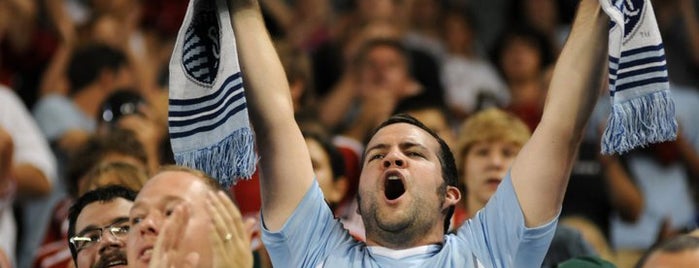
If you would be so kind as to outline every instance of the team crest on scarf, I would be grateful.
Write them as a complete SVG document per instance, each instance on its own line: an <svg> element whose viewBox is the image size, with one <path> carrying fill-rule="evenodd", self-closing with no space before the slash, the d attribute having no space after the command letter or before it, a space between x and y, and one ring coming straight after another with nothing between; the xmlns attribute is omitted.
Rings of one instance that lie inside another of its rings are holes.
<svg viewBox="0 0 699 268"><path fill-rule="evenodd" d="M641 24L645 10L645 0L617 0L614 5L624 16L625 23L624 28L624 42L630 39L636 32ZM617 25L614 21L610 21L611 28Z"/></svg>
<svg viewBox="0 0 699 268"><path fill-rule="evenodd" d="M214 1L198 1L194 9L195 15L191 23L186 30L182 55L182 64L187 76L195 82L204 86L212 86L216 78L218 72L220 56L220 26Z"/></svg>

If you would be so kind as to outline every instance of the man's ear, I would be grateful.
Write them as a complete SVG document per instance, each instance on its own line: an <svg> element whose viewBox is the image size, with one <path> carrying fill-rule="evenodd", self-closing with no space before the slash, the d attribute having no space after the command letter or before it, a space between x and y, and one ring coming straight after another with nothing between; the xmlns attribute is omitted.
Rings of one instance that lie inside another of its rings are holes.
<svg viewBox="0 0 699 268"><path fill-rule="evenodd" d="M445 195L445 199L443 204L442 209L445 209L451 206L455 205L460 201L461 197L461 193L459 189L457 187L453 186L447 186Z"/></svg>

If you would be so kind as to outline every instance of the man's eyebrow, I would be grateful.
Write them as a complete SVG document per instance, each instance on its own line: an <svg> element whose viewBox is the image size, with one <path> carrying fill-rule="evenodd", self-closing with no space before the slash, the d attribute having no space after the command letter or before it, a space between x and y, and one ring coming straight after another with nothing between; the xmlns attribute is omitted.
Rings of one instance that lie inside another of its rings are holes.
<svg viewBox="0 0 699 268"><path fill-rule="evenodd" d="M380 144L375 145L366 149L365 152L365 154L367 154L371 151L373 150L384 149L389 147L389 145L384 143L380 143Z"/></svg>
<svg viewBox="0 0 699 268"><path fill-rule="evenodd" d="M415 142L406 141L399 144L399 148L403 150L413 148L415 147L426 150L428 149L427 147L419 143ZM373 146L369 148L364 152L367 153L373 150L382 149L384 149L390 147L388 144L381 143Z"/></svg>
<svg viewBox="0 0 699 268"><path fill-rule="evenodd" d="M399 147L404 150L407 149L414 148L416 147L420 149L426 150L429 149L425 146L421 144L413 142L403 142L401 143L400 143Z"/></svg>
<svg viewBox="0 0 699 268"><path fill-rule="evenodd" d="M135 210L143 206L143 203L141 202L134 202L132 206L129 211L129 214Z"/></svg>
<svg viewBox="0 0 699 268"><path fill-rule="evenodd" d="M171 195L167 195L158 203L162 204L166 204L169 203L173 201L179 201L181 202L186 201L186 200L178 196Z"/></svg>
<svg viewBox="0 0 699 268"><path fill-rule="evenodd" d="M108 226L114 225L120 223L128 222L129 218L128 216L124 216L122 217L118 217L110 222ZM96 230L97 229L102 228L94 224L92 224L87 226L78 232L76 234L80 235L88 231Z"/></svg>
<svg viewBox="0 0 699 268"><path fill-rule="evenodd" d="M119 217L113 220L110 224L111 225L113 225L121 223L128 222L129 218L128 216L122 216L124 217Z"/></svg>
<svg viewBox="0 0 699 268"><path fill-rule="evenodd" d="M156 205L159 206L166 204L170 202L175 201L185 202L186 200L180 197L172 195L166 195L161 199L157 201ZM138 201L133 203L133 205L130 210L130 213L137 209L138 209L144 206L144 205L143 201Z"/></svg>
<svg viewBox="0 0 699 268"><path fill-rule="evenodd" d="M101 228L94 224L90 224L78 232L76 232L77 237L78 236L81 236L86 232L94 230Z"/></svg>

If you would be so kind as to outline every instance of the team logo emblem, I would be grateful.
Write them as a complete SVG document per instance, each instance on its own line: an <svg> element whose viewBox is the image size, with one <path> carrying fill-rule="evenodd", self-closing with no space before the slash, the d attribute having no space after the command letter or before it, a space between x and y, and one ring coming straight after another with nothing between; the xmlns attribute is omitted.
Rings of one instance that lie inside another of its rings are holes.
<svg viewBox="0 0 699 268"><path fill-rule="evenodd" d="M636 31L643 17L645 10L645 0L616 0L613 5L623 14L625 27L624 28L624 41L628 40ZM616 23L610 21L610 28L616 26Z"/></svg>
<svg viewBox="0 0 699 268"><path fill-rule="evenodd" d="M218 72L220 55L220 27L214 1L197 1L194 11L193 19L186 31L182 52L182 62L185 72L189 78L205 86L212 86Z"/></svg>
<svg viewBox="0 0 699 268"><path fill-rule="evenodd" d="M625 25L624 38L626 39L635 32L640 23L644 10L645 4L645 0L624 0L624 7L623 12L625 20Z"/></svg>

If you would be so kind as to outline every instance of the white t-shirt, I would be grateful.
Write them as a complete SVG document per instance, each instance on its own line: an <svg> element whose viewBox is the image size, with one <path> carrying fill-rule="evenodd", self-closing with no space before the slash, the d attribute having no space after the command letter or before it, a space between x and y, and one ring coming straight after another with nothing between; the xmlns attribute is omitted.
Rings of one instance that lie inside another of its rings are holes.
<svg viewBox="0 0 699 268"><path fill-rule="evenodd" d="M441 79L445 89L445 100L450 107L459 109L464 112L471 113L477 109L479 95L487 96L498 104L503 106L509 103L510 99L510 94L505 84L498 75L496 70L486 61L475 59L467 59L463 57L454 55L450 55L443 61Z"/></svg>
<svg viewBox="0 0 699 268"><path fill-rule="evenodd" d="M57 171L55 159L46 141L31 115L19 98L7 87L0 85L0 126L5 129L13 139L14 147L14 152L13 159L14 163L29 163L44 173L50 185L54 185ZM0 200L0 246L11 259L14 259L15 253L15 245L17 232L16 225L12 210L13 200Z"/></svg>

